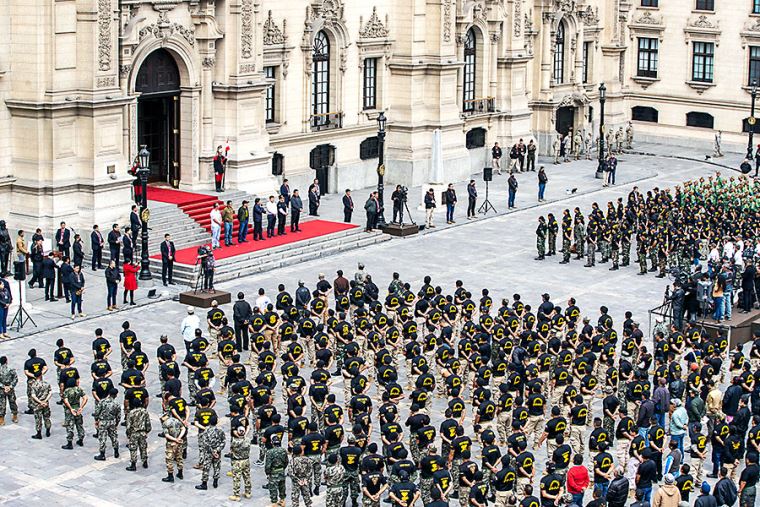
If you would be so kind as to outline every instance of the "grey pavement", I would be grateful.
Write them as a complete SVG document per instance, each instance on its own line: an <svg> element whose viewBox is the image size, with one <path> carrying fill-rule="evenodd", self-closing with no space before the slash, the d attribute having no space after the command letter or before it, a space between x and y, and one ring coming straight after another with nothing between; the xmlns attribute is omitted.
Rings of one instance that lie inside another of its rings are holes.
<svg viewBox="0 0 760 507"><path fill-rule="evenodd" d="M587 211L592 202L605 203L627 194L635 183L642 191L677 184L685 179L711 174L716 167L687 160L626 154L618 171L620 184L603 189L593 177L594 162L578 162L549 167L548 203L535 203L535 173L521 175L517 211L470 222L462 218L456 227L440 228L431 233L390 242L222 284L217 288L233 292L244 291L252 301L256 290L262 287L273 297L278 283L284 283L292 293L299 278L314 286L318 272L324 272L331 281L337 268L353 275L357 262L363 262L383 292L395 270L416 289L428 274L449 293L459 278L475 295L488 286L495 301L520 293L525 302L537 307L542 292L550 293L554 302L564 307L567 298L575 296L583 314L595 319L600 305L607 305L617 326L623 321L623 313L629 309L647 330L647 310L661 303L667 281L648 276L638 277L634 266L610 273L605 265L583 269L581 261L572 261L570 265L559 265L557 256L534 262L536 217L551 211L560 217L563 209L578 206ZM0 501L12 505L38 502L110 505L130 505L150 499L160 504L205 502L222 506L231 492L231 479L224 474L230 467L228 459L223 461L220 489L198 492L192 487L199 482L200 472L189 467L197 461L197 433L192 429L185 480L168 485L159 480L165 475L162 439L158 438L160 404L152 397L150 411L154 429L149 438L150 470L124 471L128 461L125 435L121 427L122 458L99 463L92 460L98 445L93 437L92 403L85 409L86 446L69 451L59 449L64 440L62 407L53 406L53 438L38 441L28 439L33 432L33 416L21 415L21 422L0 427L3 458L0 462ZM35 347L51 366L55 340L62 337L73 351L83 377L87 377L91 358L90 346L94 329L100 326L116 348L122 320L129 320L152 360L161 334L167 334L179 352L183 347L178 328L186 309L172 300L124 310L117 315L101 315L82 322L60 319L56 328L0 343L0 354L9 356L10 364L20 371L29 349ZM243 503L260 506L269 504L263 469L252 469L254 498ZM497 180L491 194L497 209L506 207L505 182ZM159 393L157 366L151 363L146 380L151 394ZM339 214L328 205L339 197L328 196L322 207L326 218ZM22 411L27 405L23 381L16 390ZM436 398L431 414L442 414L444 401ZM545 449L535 450L538 464L546 461ZM111 362L117 376L120 372L117 351ZM324 506L325 490L315 499L315 506ZM97 296L90 293L84 304L97 305ZM226 402L220 399L216 411L226 414ZM283 405L278 386L275 401L281 412ZM564 189L577 186L578 194L567 196ZM335 384L339 400L343 394L339 379ZM464 216L464 206L458 206L457 216ZM433 423L437 426L441 415L433 415ZM90 382L85 379L83 386L88 392ZM222 309L231 315L231 305ZM420 194L411 189L410 198ZM35 307L47 311L44 303ZM408 414L403 406L402 421ZM376 427L372 439L379 438ZM463 184L457 187L462 196Z"/></svg>

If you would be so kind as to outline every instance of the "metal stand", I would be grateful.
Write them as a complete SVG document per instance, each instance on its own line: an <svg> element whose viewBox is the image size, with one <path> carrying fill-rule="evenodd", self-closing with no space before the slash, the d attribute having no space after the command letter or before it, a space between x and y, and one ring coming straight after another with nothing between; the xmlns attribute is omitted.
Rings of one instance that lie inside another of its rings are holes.
<svg viewBox="0 0 760 507"><path fill-rule="evenodd" d="M490 211L493 211L495 213L499 213L496 209L492 204L489 199L489 181L485 181L486 187L485 199L481 206L480 206L478 210L478 214L486 214Z"/></svg>
<svg viewBox="0 0 760 507"><path fill-rule="evenodd" d="M408 207L408 200L404 197L402 207L400 211L399 222L399 224L403 226L404 224L404 211L405 209L407 214L410 218L411 222L412 225L416 225L416 223L411 217L411 213Z"/></svg>
<svg viewBox="0 0 760 507"><path fill-rule="evenodd" d="M15 322L17 332L21 330L27 322L31 322L34 327L38 327L35 322L25 309L23 305L23 299L21 290L22 288L22 281L18 280L19 288L19 307L11 322L10 327L13 328Z"/></svg>
<svg viewBox="0 0 760 507"><path fill-rule="evenodd" d="M202 259L197 257L195 265L194 270L195 272L197 267L197 273L196 280L193 292L195 294L197 294L199 290L199 286L201 283L201 278L203 275Z"/></svg>

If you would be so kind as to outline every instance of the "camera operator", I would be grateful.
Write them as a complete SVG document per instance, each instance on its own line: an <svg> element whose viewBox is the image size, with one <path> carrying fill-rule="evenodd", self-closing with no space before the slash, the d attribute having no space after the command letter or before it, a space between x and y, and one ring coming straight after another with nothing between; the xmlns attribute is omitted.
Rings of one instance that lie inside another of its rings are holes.
<svg viewBox="0 0 760 507"><path fill-rule="evenodd" d="M673 308L673 322L676 328L680 331L683 329L683 322L685 299L686 294L682 286L681 281L677 280L673 283L673 288L672 293L668 296L668 300L672 302Z"/></svg>
<svg viewBox="0 0 760 507"><path fill-rule="evenodd" d="M392 223L399 223L402 213L403 206L405 194L404 188L400 185L397 185L396 188L392 194L391 199L393 203L393 216Z"/></svg>
<svg viewBox="0 0 760 507"><path fill-rule="evenodd" d="M199 276L203 276L202 292L213 292L214 289L213 284L213 279L215 267L215 261L212 248L208 245L201 245L197 251L197 256L196 265L200 265L200 269L201 271Z"/></svg>

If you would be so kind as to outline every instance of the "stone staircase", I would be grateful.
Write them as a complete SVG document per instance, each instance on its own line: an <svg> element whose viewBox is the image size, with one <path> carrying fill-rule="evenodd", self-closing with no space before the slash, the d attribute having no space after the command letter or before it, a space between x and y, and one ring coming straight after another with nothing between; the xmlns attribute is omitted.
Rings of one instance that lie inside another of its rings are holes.
<svg viewBox="0 0 760 507"><path fill-rule="evenodd" d="M214 282L218 283L272 270L283 267L381 243L390 240L390 236L378 232L366 233L361 227L348 230L281 246L223 259L217 261ZM200 270L194 265L174 263L174 281L194 288ZM151 259L151 271L160 278L161 270L161 264L160 260Z"/></svg>

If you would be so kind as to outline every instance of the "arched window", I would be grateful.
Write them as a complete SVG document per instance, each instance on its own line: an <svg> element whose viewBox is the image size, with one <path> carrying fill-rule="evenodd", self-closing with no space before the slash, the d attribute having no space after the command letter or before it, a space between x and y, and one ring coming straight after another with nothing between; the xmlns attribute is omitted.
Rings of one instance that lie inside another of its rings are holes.
<svg viewBox="0 0 760 507"><path fill-rule="evenodd" d="M560 22L556 31L556 42L554 54L553 71L553 80L555 84L560 84L564 82L565 43L565 30L564 23Z"/></svg>
<svg viewBox="0 0 760 507"><path fill-rule="evenodd" d="M313 47L313 53L312 57L313 63L312 88L312 111L313 115L321 115L329 112L330 98L330 44L327 36L322 30L316 34Z"/></svg>
<svg viewBox="0 0 760 507"><path fill-rule="evenodd" d="M463 91L463 111L472 111L475 106L476 69L476 40L474 30L471 28L466 35L464 46L464 68Z"/></svg>

